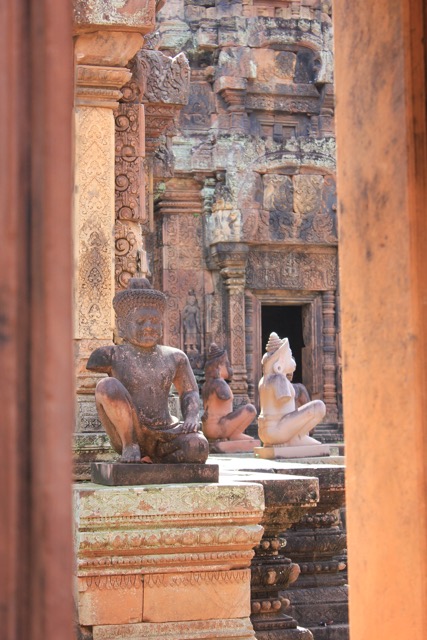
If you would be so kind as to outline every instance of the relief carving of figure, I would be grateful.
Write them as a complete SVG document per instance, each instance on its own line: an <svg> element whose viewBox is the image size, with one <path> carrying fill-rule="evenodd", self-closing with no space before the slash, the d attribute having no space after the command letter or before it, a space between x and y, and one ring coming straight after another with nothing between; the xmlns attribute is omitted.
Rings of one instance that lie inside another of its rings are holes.
<svg viewBox="0 0 427 640"><path fill-rule="evenodd" d="M108 374L109 377L99 381L95 393L96 404L100 420L110 438L113 447L121 456L121 462L204 463L208 454L208 442L199 429L199 397L197 384L187 357L181 350L159 344L162 335L166 296L161 292L153 289L146 278L131 278L127 289L118 292L112 301L117 317L119 333L123 339L123 344L100 347L91 354L87 364L89 370ZM169 413L168 395L173 383L179 395L183 419L183 423Z"/></svg>
<svg viewBox="0 0 427 640"><path fill-rule="evenodd" d="M183 310L182 315L184 338L184 349L187 354L194 355L200 353L201 321L201 317L200 310L195 292L193 290L189 290L187 298L187 302Z"/></svg>
<svg viewBox="0 0 427 640"><path fill-rule="evenodd" d="M237 451L245 442L250 444L245 446L243 450L253 450L253 446L258 443L254 438L244 433L245 429L249 426L256 416L256 408L251 404L242 405L233 411L233 393L226 380L232 380L233 372L226 351L220 348L212 342L205 366L205 382L202 389L202 396L204 411L202 418L202 426L204 434L210 441L223 440L233 441L236 446L232 447L225 447L224 451ZM221 453L221 448L218 444L217 449ZM211 449L215 452L215 447Z"/></svg>
<svg viewBox="0 0 427 640"><path fill-rule="evenodd" d="M265 354L262 359L263 375L259 384L259 391L261 410L258 420L259 436L265 446L279 445L291 447L296 446L302 447L322 444L307 434L322 420L326 412L325 404L320 400L309 401L297 408L295 397L295 389L289 378L294 372L296 365L287 338L281 340L275 332L270 334Z"/></svg>

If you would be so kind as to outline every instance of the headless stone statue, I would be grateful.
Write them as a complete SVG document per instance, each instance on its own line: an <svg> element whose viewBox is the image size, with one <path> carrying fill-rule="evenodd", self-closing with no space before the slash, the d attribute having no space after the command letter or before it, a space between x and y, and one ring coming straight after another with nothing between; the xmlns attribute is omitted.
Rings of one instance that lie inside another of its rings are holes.
<svg viewBox="0 0 427 640"><path fill-rule="evenodd" d="M226 350L220 350L216 344L212 342L205 366L205 375L206 381L202 389L202 396L204 411L202 418L202 424L203 432L210 442L210 448L212 452L252 451L255 444L259 443L250 436L243 433L256 416L256 409L252 404L246 404L233 411L233 393L226 381L232 379L233 373Z"/></svg>
<svg viewBox="0 0 427 640"><path fill-rule="evenodd" d="M95 393L98 414L116 452L120 454L122 462L189 463L204 463L208 455L208 442L199 429L199 397L197 384L187 357L181 350L158 344L161 339L166 298L162 292L153 289L146 278L132 278L129 282L128 289L118 292L114 298L113 304L117 317L119 333L124 340L123 344L98 348L91 355L87 364L88 369L106 374L110 377L98 381ZM168 398L172 383L179 394L183 418L183 423L169 413Z"/></svg>
<svg viewBox="0 0 427 640"><path fill-rule="evenodd" d="M259 435L264 445L262 454L262 449L255 452L264 457L302 457L316 455L324 455L329 453L329 448L307 434L322 420L326 412L326 408L323 402L319 400L309 401L297 408L295 397L295 389L289 378L296 368L296 364L293 358L288 339L281 340L276 333L271 333L262 362L264 374L259 383L259 392L261 412L258 418Z"/></svg>

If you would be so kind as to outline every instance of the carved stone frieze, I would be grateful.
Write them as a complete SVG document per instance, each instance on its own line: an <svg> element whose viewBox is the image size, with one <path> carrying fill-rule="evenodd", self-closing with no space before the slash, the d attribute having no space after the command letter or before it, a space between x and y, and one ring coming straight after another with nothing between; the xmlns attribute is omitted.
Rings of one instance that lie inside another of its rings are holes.
<svg viewBox="0 0 427 640"><path fill-rule="evenodd" d="M248 263L246 273L246 282L249 289L295 289L315 291L334 290L337 285L337 256L335 251L305 250L292 247L288 249L280 251L273 250L269 251L260 251L254 250L249 252Z"/></svg>

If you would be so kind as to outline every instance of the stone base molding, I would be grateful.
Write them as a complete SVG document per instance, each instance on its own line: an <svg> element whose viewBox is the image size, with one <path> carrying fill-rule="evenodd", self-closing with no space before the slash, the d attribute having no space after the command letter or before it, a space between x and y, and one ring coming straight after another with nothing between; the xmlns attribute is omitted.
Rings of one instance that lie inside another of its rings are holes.
<svg viewBox="0 0 427 640"><path fill-rule="evenodd" d="M228 638L249 639L255 637L250 622L250 601L251 561L254 554L253 549L260 541L263 531L260 523L264 507L263 488L256 484L230 482L225 484L152 485L128 487L107 487L90 483L75 487L76 553L77 560L76 581L76 595L79 625L93 627L93 639L124 638Z"/></svg>

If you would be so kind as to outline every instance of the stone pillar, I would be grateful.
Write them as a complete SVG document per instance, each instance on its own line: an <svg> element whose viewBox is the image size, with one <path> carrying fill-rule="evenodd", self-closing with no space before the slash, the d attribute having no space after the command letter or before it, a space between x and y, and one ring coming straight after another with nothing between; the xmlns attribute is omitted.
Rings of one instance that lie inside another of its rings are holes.
<svg viewBox="0 0 427 640"><path fill-rule="evenodd" d="M346 443L351 638L355 640L369 640L376 637L424 640L426 633L427 589L427 514L426 471L427 449L427 222L426 209L427 195L426 42L427 20L425 3L418 1L379 0L375 2L345 0L334 3L336 66L338 178L340 238L340 280L342 321L344 414ZM396 579L391 576L397 558L401 558ZM374 606L380 597L382 606Z"/></svg>
<svg viewBox="0 0 427 640"><path fill-rule="evenodd" d="M335 300L336 296L334 291L325 291L322 296L323 334L323 377L324 381L323 390L323 400L326 406L327 411L324 422L331 423L336 423L338 419L337 394L336 371L336 337L335 314Z"/></svg>
<svg viewBox="0 0 427 640"><path fill-rule="evenodd" d="M230 481L220 484L181 484L128 487L105 487L93 484L77 485L75 492L76 546L77 568L76 582L79 625L92 628L93 640L112 640L118 638L134 638L176 640L213 638L218 639L254 640L255 636L250 620L250 566L254 546L259 543L263 530L260 524L264 506L262 487L258 484L245 484Z"/></svg>
<svg viewBox="0 0 427 640"><path fill-rule="evenodd" d="M72 51L71 3L42 0L5 0L1 5L0 31L1 87L0 122L0 189L2 197L0 248L0 358L2 369L0 393L2 444L2 462L0 468L0 634L3 640L73 638L73 606L70 587L73 562L70 489L71 475L70 441L74 420L72 342L72 258L71 235L73 58Z"/></svg>
<svg viewBox="0 0 427 640"><path fill-rule="evenodd" d="M228 324L227 331L229 336L228 349L228 354L234 373L231 386L235 399L235 404L238 405L249 402L248 393L246 362L245 327L245 272L248 254L248 246L240 243L219 243L212 246L212 252L218 263L227 293L227 316Z"/></svg>
<svg viewBox="0 0 427 640"><path fill-rule="evenodd" d="M120 89L130 78L130 71L124 67L129 60L143 44L142 34L117 31L96 31L92 33L82 33L83 26L79 25L75 27L79 34L75 40L76 79L75 98L75 127L74 252L75 275L74 290L74 323L75 355L77 375L77 420L75 446L77 456L76 475L84 478L86 470L85 457L93 458L97 450L102 460L105 452L108 456L111 450L105 434L94 433L100 429L93 397L94 388L99 376L86 370L87 359L93 349L104 344L111 344L113 337L114 320L112 301L115 291L115 241L132 240L130 236L114 229L115 213L115 132L114 111L122 94Z"/></svg>

